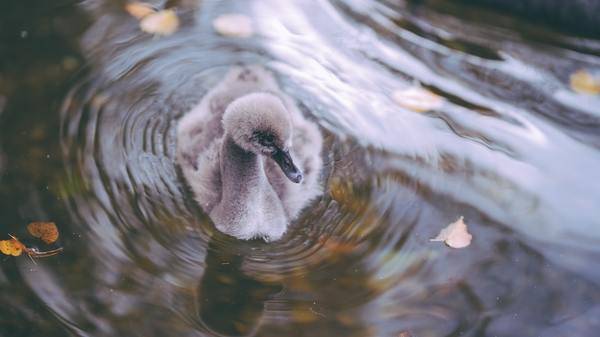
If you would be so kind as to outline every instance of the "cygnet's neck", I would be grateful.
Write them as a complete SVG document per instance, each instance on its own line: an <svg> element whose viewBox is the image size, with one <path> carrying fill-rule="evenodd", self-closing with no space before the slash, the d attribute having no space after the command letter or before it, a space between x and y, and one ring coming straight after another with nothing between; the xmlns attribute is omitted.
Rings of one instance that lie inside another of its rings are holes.
<svg viewBox="0 0 600 337"><path fill-rule="evenodd" d="M216 224L218 229L233 236L243 239L248 239L262 235L266 240L279 239L285 230L287 221L285 217L283 206L276 193L270 184L264 170L263 158L258 154L244 150L228 135L226 134L222 144L221 155L222 200L211 212L211 218L217 219Z"/></svg>
<svg viewBox="0 0 600 337"><path fill-rule="evenodd" d="M263 166L263 160L260 156L253 152L247 151L239 146L230 136L226 134L221 150L221 176L227 178L223 180L223 200L241 201L253 197L255 193L259 193L262 186L268 183Z"/></svg>

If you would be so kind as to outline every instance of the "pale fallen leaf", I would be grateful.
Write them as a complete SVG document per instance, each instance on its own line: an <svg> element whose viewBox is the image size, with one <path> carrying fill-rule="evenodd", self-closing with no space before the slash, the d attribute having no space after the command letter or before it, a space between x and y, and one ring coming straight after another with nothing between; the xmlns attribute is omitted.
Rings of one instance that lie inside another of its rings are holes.
<svg viewBox="0 0 600 337"><path fill-rule="evenodd" d="M252 36L254 32L252 21L249 17L241 14L224 14L216 18L213 22L213 28L220 34L224 36L246 38Z"/></svg>
<svg viewBox="0 0 600 337"><path fill-rule="evenodd" d="M129 14L138 19L141 19L151 14L155 13L154 9L150 4L142 2L131 2L133 3L128 3L125 7L125 9Z"/></svg>
<svg viewBox="0 0 600 337"><path fill-rule="evenodd" d="M570 75L570 85L573 90L578 93L596 95L600 94L600 76L595 76L585 70L580 70Z"/></svg>
<svg viewBox="0 0 600 337"><path fill-rule="evenodd" d="M165 36L170 35L177 31L179 24L179 20L175 12L169 9L170 10L164 10L145 16L140 22L140 28L144 31L148 33Z"/></svg>
<svg viewBox="0 0 600 337"><path fill-rule="evenodd" d="M399 89L393 92L392 97L397 104L403 107L416 112L424 112L439 108L440 108L446 100L442 97L428 90L417 86L409 87L410 88Z"/></svg>
<svg viewBox="0 0 600 337"><path fill-rule="evenodd" d="M429 241L442 241L446 243L449 247L454 248L464 248L470 245L472 239L472 235L468 231L467 226L464 222L464 217L461 216L456 222L449 224L446 228L442 229L438 235Z"/></svg>

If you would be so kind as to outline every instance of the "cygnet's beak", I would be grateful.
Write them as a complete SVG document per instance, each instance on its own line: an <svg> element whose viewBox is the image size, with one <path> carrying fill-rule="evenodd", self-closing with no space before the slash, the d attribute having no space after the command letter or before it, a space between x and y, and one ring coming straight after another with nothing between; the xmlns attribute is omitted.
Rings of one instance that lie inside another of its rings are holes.
<svg viewBox="0 0 600 337"><path fill-rule="evenodd" d="M295 183L299 183L303 180L303 175L301 171L297 167L294 163L287 149L281 149L277 148L271 156L274 161L278 164L288 179Z"/></svg>

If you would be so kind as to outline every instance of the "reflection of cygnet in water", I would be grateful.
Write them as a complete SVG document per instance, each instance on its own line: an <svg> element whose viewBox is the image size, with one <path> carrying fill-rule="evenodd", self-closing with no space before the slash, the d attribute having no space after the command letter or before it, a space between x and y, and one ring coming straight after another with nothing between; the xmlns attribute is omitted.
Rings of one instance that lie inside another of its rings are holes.
<svg viewBox="0 0 600 337"><path fill-rule="evenodd" d="M181 119L178 125L178 161L198 203L209 215L219 230L240 239L263 238L268 241L277 240L285 233L288 225L310 201L322 193L320 182L322 137L316 125L304 118L296 105L288 96L281 92L273 76L262 67L234 67L221 82L204 97L200 103Z"/></svg>
<svg viewBox="0 0 600 337"><path fill-rule="evenodd" d="M242 267L245 257L250 254L254 243L220 246L211 240L207 249L206 268L202 279L197 288L196 308L198 317L204 326L216 335L223 336L253 336L260 327L266 303L277 298L277 294L282 291L283 285L277 282L266 282L257 280L244 274Z"/></svg>

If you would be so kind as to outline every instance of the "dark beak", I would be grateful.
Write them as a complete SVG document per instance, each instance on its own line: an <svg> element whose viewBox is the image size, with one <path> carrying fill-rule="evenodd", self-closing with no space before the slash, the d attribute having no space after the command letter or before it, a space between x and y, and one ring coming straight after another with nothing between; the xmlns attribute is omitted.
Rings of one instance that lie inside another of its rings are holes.
<svg viewBox="0 0 600 337"><path fill-rule="evenodd" d="M280 167L288 179L295 183L300 183L303 178L302 172L297 168L292 159L290 155L288 150L284 150L277 148L273 153L271 157Z"/></svg>

